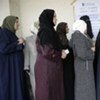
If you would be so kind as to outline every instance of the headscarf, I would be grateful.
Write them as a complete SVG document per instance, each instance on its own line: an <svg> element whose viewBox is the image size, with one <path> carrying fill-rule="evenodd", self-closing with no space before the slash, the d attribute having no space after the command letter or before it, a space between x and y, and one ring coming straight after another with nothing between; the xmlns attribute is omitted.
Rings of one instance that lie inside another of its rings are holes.
<svg viewBox="0 0 100 100"><path fill-rule="evenodd" d="M58 34L66 34L66 31L67 23L63 22L60 22L57 26L56 30Z"/></svg>
<svg viewBox="0 0 100 100"><path fill-rule="evenodd" d="M54 12L56 12L52 9L45 9L41 14L39 18L40 27L43 27L45 25L49 27L53 27L54 25L53 20Z"/></svg>
<svg viewBox="0 0 100 100"><path fill-rule="evenodd" d="M92 30L91 22L89 16L85 15L81 17L80 18L80 19L86 22L87 26L87 32L88 36L92 39L94 36Z"/></svg>
<svg viewBox="0 0 100 100"><path fill-rule="evenodd" d="M32 24L30 28L30 32L36 35L37 35L37 34L39 27L39 21L35 21L34 24Z"/></svg>
<svg viewBox="0 0 100 100"><path fill-rule="evenodd" d="M58 50L60 48L59 45L59 41L60 43L59 37L56 32L54 28L53 18L54 16L55 11L51 9L47 9L43 10L44 11L40 14L39 21L39 25L40 27L38 32L38 36L40 40L40 43L43 45L48 44L52 44L53 47Z"/></svg>
<svg viewBox="0 0 100 100"><path fill-rule="evenodd" d="M7 16L3 21L2 28L5 28L13 32L14 34L15 32L16 31L14 27L16 19L18 19L18 17L14 16Z"/></svg>
<svg viewBox="0 0 100 100"><path fill-rule="evenodd" d="M86 32L87 27L86 23L82 20L78 20L74 22L76 23L73 24L73 31L80 31L81 33L85 35L85 30Z"/></svg>
<svg viewBox="0 0 100 100"><path fill-rule="evenodd" d="M66 34L67 31L66 30L67 26L68 28L67 23L63 22L60 22L57 26L56 31L59 36L60 40L62 44L62 45L66 47L68 44L68 40L66 35L67 33Z"/></svg>

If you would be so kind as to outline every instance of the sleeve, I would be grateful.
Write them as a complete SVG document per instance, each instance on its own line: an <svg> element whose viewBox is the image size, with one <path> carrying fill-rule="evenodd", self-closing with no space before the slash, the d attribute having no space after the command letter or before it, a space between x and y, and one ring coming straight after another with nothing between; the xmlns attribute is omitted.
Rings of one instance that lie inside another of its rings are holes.
<svg viewBox="0 0 100 100"><path fill-rule="evenodd" d="M36 44L37 50L40 54L42 54L43 57L47 58L47 59L55 62L58 61L59 58L61 58L61 51L59 51L55 50L51 44L46 44L42 46L42 45L38 43Z"/></svg>
<svg viewBox="0 0 100 100"><path fill-rule="evenodd" d="M26 42L24 50L24 58L25 56L24 60L25 58L24 65L24 70L30 70L30 52L29 47L27 39Z"/></svg>
<svg viewBox="0 0 100 100"><path fill-rule="evenodd" d="M18 44L18 41L17 40L13 42L11 42L6 38L8 37L6 37L2 35L2 37L0 34L0 53L7 54L18 51L23 50L24 46L23 44Z"/></svg>
<svg viewBox="0 0 100 100"><path fill-rule="evenodd" d="M9 43L5 41L3 42L4 41L1 42L0 40L0 52L4 54L10 53L22 50L24 48L23 44L18 44L18 42L17 41L12 43Z"/></svg>
<svg viewBox="0 0 100 100"><path fill-rule="evenodd" d="M76 36L74 42L74 47L76 51L76 54L80 59L85 60L93 60L94 58L94 54L92 50L91 51L91 46L89 49L87 46L86 42L83 37L79 36Z"/></svg>
<svg viewBox="0 0 100 100"><path fill-rule="evenodd" d="M44 56L48 58L55 59L59 57L61 57L61 55L60 51L58 51L54 49L53 48L51 45L44 45L43 49L42 50L43 57Z"/></svg>

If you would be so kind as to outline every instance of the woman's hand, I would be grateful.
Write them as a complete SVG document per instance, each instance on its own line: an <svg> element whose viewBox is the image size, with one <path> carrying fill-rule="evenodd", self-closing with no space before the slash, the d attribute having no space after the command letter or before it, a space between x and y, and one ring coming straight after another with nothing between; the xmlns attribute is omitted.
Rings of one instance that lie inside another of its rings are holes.
<svg viewBox="0 0 100 100"><path fill-rule="evenodd" d="M67 55L64 49L63 51L62 49L62 53L61 58L64 59L65 59Z"/></svg>
<svg viewBox="0 0 100 100"><path fill-rule="evenodd" d="M92 47L91 49L94 53L95 51L95 47Z"/></svg>
<svg viewBox="0 0 100 100"><path fill-rule="evenodd" d="M25 43L25 39L21 37L21 38L18 39L18 44L24 44Z"/></svg>

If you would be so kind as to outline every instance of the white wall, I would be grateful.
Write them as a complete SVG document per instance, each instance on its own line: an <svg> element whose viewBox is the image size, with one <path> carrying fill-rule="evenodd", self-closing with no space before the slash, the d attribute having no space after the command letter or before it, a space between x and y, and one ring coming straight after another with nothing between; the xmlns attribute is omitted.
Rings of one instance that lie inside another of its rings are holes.
<svg viewBox="0 0 100 100"><path fill-rule="evenodd" d="M32 23L33 25L34 21L37 21L40 14L43 10L43 9L47 8L51 8L55 10L57 14L57 16L58 22L59 22L63 21L68 22L69 26L70 27L71 27L74 19L73 18L73 5L72 7L71 2L74 0L20 0L20 12L22 28L23 36L25 37L31 35L30 31L29 30Z"/></svg>
<svg viewBox="0 0 100 100"><path fill-rule="evenodd" d="M18 16L20 20L20 6L19 2L20 4L19 0L0 0L0 26L1 26L3 21L6 16L11 15ZM17 33L18 36L22 36L22 34L21 27L20 27L18 32Z"/></svg>
<svg viewBox="0 0 100 100"><path fill-rule="evenodd" d="M10 10L10 15L13 15L19 17L19 22L21 18L20 17L20 0L9 0ZM21 26L21 22L20 25L18 32L17 30L17 36L21 37L23 34L22 33Z"/></svg>
<svg viewBox="0 0 100 100"><path fill-rule="evenodd" d="M20 20L20 28L21 28L19 32L18 30L18 35L20 36L24 35L22 36L26 37L30 35L31 35L30 30L31 25L36 21L37 21L40 14L43 10L43 9L50 8L54 9L56 11L57 15L58 23L62 21L68 22L70 29L73 23L73 5L72 7L71 2L74 0L58 0L60 1L56 0L0 0L0 7L1 11L0 14L1 12L0 17L0 26L2 23L3 19L7 16L11 14L12 15L18 16Z"/></svg>
<svg viewBox="0 0 100 100"><path fill-rule="evenodd" d="M9 4L9 0L0 0L0 27L2 24L2 22L5 17L6 16L10 14Z"/></svg>
<svg viewBox="0 0 100 100"><path fill-rule="evenodd" d="M20 0L9 0L10 10L10 14L13 15L20 17Z"/></svg>

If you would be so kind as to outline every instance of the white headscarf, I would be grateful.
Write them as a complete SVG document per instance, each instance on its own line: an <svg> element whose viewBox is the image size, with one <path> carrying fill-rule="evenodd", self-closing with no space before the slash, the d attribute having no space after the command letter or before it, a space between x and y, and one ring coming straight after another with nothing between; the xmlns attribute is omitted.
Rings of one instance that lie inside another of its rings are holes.
<svg viewBox="0 0 100 100"><path fill-rule="evenodd" d="M37 35L39 27L39 22L37 21L35 21L34 24L31 25L30 29L31 33L36 34Z"/></svg>
<svg viewBox="0 0 100 100"><path fill-rule="evenodd" d="M87 26L85 22L82 20L78 20L74 22L76 23L73 24L73 31L79 30L77 31L79 31L83 34L85 35L86 29L87 31Z"/></svg>

